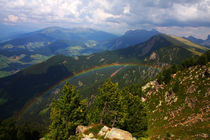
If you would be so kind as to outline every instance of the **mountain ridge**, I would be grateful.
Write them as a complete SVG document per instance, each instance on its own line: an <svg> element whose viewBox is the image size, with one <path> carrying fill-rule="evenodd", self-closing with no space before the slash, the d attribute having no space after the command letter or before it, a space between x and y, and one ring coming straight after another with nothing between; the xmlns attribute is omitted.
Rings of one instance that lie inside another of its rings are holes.
<svg viewBox="0 0 210 140"><path fill-rule="evenodd" d="M183 37L184 38L190 41L201 45L206 46L209 48L210 48L210 35L208 35L206 40L204 39L199 39L193 36Z"/></svg>
<svg viewBox="0 0 210 140"><path fill-rule="evenodd" d="M31 97L35 97L48 88L56 83L56 82L83 70L102 65L116 63L136 63L152 65L156 65L160 67L164 67L173 63L180 63L184 59L191 56L196 56L199 54L191 52L184 47L190 47L185 45L180 47L180 45L176 46L176 44L167 40L167 37L172 37L165 35L160 34L153 37L149 40L143 43L131 47L118 50L101 52L86 56L69 57L60 55L53 57L42 63L37 64L30 67L19 72L14 75L0 79L1 98L8 100L1 107L1 112L8 111L8 106L10 106L9 111L13 110L17 107L16 102L19 106L19 110ZM198 50L200 49L194 51L203 51L205 50ZM16 100L13 100L15 96ZM12 102L14 104L9 104Z"/></svg>
<svg viewBox="0 0 210 140"><path fill-rule="evenodd" d="M136 29L138 30L130 30L126 32L122 36L112 40L104 42L102 45L103 46L107 46L108 49L111 50L123 48L127 48L126 47L135 45L143 42L146 41L153 36L158 34L161 33L157 31L153 29L154 30L140 30Z"/></svg>

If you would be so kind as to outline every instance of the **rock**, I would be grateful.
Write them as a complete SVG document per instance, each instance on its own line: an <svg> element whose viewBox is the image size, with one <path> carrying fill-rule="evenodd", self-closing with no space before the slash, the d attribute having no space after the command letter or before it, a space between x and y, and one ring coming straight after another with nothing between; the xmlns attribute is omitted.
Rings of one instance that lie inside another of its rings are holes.
<svg viewBox="0 0 210 140"><path fill-rule="evenodd" d="M166 90L165 96L165 100L168 104L169 103L173 100L172 99L176 98L175 97L175 93L174 92L170 93L167 91Z"/></svg>
<svg viewBox="0 0 210 140"><path fill-rule="evenodd" d="M94 126L85 126L79 125L76 129L76 133L80 133L80 136L82 136L81 140L97 140L97 136L104 137L104 139L115 140L136 140L136 138L131 136L133 135L132 134L126 131L116 128L112 128L112 129L106 126L103 126L99 132L99 133L94 135L93 133L85 134L85 132L89 129L93 127Z"/></svg>
<svg viewBox="0 0 210 140"><path fill-rule="evenodd" d="M108 131L105 137L105 139L113 140L117 140L115 139L120 140L133 140L133 138L131 134L131 133L128 132L120 129L114 128L112 128L111 131Z"/></svg>
<svg viewBox="0 0 210 140"><path fill-rule="evenodd" d="M210 96L210 88L208 88L205 94L205 98L206 97Z"/></svg>
<svg viewBox="0 0 210 140"><path fill-rule="evenodd" d="M84 136L87 138L93 138L94 137L93 133L89 133L89 135Z"/></svg>
<svg viewBox="0 0 210 140"><path fill-rule="evenodd" d="M148 82L145 86L142 86L142 89L143 93L146 89L150 88L154 88L157 83L156 81L150 81L152 82Z"/></svg>
<svg viewBox="0 0 210 140"><path fill-rule="evenodd" d="M105 136L108 131L110 131L110 128L106 126L104 126L100 131L98 134L100 136Z"/></svg>
<svg viewBox="0 0 210 140"><path fill-rule="evenodd" d="M102 62L106 59L103 58L101 58L99 62Z"/></svg>
<svg viewBox="0 0 210 140"><path fill-rule="evenodd" d="M79 79L78 83L79 87L83 86L83 84Z"/></svg>
<svg viewBox="0 0 210 140"><path fill-rule="evenodd" d="M165 115L164 120L167 120L169 118L166 116Z"/></svg>
<svg viewBox="0 0 210 140"><path fill-rule="evenodd" d="M186 97L185 100L185 102L188 106L189 107L192 109L195 108L196 103L196 99L194 98L190 98Z"/></svg>
<svg viewBox="0 0 210 140"><path fill-rule="evenodd" d="M88 138L84 137L86 138L81 138L81 140L98 140L95 138Z"/></svg>
<svg viewBox="0 0 210 140"><path fill-rule="evenodd" d="M151 60L155 60L156 58L156 54L157 53L153 52L150 57L149 59Z"/></svg>
<svg viewBox="0 0 210 140"><path fill-rule="evenodd" d="M146 100L146 98L142 97L141 98L142 102L145 102Z"/></svg>
<svg viewBox="0 0 210 140"><path fill-rule="evenodd" d="M77 133L81 133L81 134L85 133L88 129L92 128L92 126L85 126L79 125L78 127L77 125L76 132Z"/></svg>

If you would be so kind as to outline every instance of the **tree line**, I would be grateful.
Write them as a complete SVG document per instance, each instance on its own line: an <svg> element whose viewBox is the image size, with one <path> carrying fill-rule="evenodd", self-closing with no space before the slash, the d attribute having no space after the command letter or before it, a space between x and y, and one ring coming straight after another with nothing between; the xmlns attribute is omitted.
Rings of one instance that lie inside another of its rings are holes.
<svg viewBox="0 0 210 140"><path fill-rule="evenodd" d="M159 84L165 83L166 84L170 82L171 78L171 74L175 74L177 71L182 70L183 70L192 66L199 65L206 65L210 60L210 51L207 51L207 52L196 58L195 57L191 57L185 60L181 63L181 65L174 64L171 66L162 70L162 72L160 72L157 76L157 80Z"/></svg>

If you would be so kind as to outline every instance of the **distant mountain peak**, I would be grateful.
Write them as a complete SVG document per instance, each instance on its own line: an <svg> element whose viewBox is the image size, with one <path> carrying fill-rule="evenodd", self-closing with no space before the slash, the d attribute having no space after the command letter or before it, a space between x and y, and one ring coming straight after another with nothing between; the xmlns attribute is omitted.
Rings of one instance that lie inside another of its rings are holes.
<svg viewBox="0 0 210 140"><path fill-rule="evenodd" d="M210 40L210 35L208 35L207 40Z"/></svg>
<svg viewBox="0 0 210 140"><path fill-rule="evenodd" d="M198 39L191 35L186 38L193 39Z"/></svg>
<svg viewBox="0 0 210 140"><path fill-rule="evenodd" d="M139 33L139 34L150 33L154 33L158 34L159 32L158 31L154 29L150 30L140 29L137 29L133 30L129 30L123 35L131 35Z"/></svg>
<svg viewBox="0 0 210 140"><path fill-rule="evenodd" d="M147 41L149 39L153 36L159 34L159 32L155 30L142 30L139 29L135 30L131 30L127 31L124 35L113 40L111 40L107 42L104 42L106 43L102 45L105 46L109 49L112 50L123 48L125 48L131 46Z"/></svg>

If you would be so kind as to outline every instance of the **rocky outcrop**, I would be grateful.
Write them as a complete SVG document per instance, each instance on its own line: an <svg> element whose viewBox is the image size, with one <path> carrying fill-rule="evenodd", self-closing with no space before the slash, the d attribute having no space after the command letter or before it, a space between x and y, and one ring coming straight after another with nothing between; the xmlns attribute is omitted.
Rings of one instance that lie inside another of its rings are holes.
<svg viewBox="0 0 210 140"><path fill-rule="evenodd" d="M127 131L121 130L123 129L114 128L110 128L106 126L103 126L97 134L94 133L96 132L91 132L91 128L95 127L93 126L85 126L79 125L76 129L76 133L78 134L81 139L82 140L96 140L100 139L101 140L101 139L116 140L136 140L136 138L132 137L132 134Z"/></svg>
<svg viewBox="0 0 210 140"><path fill-rule="evenodd" d="M210 102L209 97L210 99L210 62L206 65L198 65L187 68L179 71L175 74L171 74L171 81L168 83L159 84L157 81L152 81L148 83L142 87L143 95L142 101L146 103L148 108L148 112L147 114L149 119L148 124L150 133L152 132L149 137L151 139L209 139L209 128Z"/></svg>
<svg viewBox="0 0 210 140"><path fill-rule="evenodd" d="M105 139L116 140L116 139L119 140L132 140L136 139L132 137L131 133L128 132L120 129L114 128L111 129L111 130L106 133L105 138Z"/></svg>

